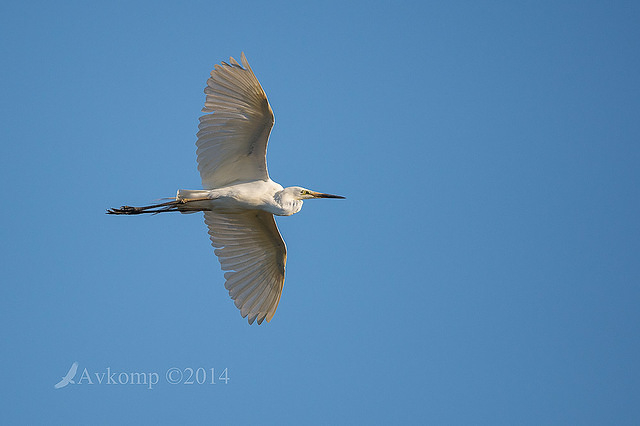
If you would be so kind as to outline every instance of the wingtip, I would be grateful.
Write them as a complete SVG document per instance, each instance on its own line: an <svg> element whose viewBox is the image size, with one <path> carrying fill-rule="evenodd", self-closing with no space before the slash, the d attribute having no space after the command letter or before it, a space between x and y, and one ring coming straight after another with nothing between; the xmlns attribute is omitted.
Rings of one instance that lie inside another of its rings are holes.
<svg viewBox="0 0 640 426"><path fill-rule="evenodd" d="M246 69L250 70L251 68L245 55L244 52L241 52L241 60L242 66Z"/></svg>
<svg viewBox="0 0 640 426"><path fill-rule="evenodd" d="M257 315L249 315L248 317L248 321L250 325L253 325L254 321L255 322Z"/></svg>

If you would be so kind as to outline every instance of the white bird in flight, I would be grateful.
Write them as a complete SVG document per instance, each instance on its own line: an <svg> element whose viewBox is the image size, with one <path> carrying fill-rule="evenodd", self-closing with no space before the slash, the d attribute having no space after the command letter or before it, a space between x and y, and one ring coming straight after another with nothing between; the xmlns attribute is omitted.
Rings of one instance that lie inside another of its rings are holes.
<svg viewBox="0 0 640 426"><path fill-rule="evenodd" d="M129 215L177 211L184 213L203 211L211 240L226 280L225 286L242 316L247 317L250 325L257 320L258 324L273 318L283 290L286 259L286 247L274 220L274 215L287 216L300 212L304 199L323 198L345 198L340 196L317 192L300 187L284 188L269 178L266 162L266 152L269 135L274 123L274 116L265 93L242 52L240 65L232 56L229 63L216 64L207 82L205 106L202 111L208 113L200 117L197 145L197 161L204 190L179 190L173 201L141 207L124 206L107 210L108 214Z"/></svg>

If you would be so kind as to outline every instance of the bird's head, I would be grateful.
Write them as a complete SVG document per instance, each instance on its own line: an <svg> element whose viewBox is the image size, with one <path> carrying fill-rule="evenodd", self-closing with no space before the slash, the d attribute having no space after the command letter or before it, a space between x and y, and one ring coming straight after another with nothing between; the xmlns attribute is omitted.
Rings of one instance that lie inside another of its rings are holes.
<svg viewBox="0 0 640 426"><path fill-rule="evenodd" d="M343 199L346 197L341 196L318 192L310 190L305 188L299 187L289 187L285 189L294 199L299 200L311 199L322 198L326 198Z"/></svg>
<svg viewBox="0 0 640 426"><path fill-rule="evenodd" d="M275 214L288 216L298 212L302 209L303 200L307 199L322 198L329 198L344 199L345 197L313 191L300 187L287 187L274 195L274 201L279 205L281 210Z"/></svg>

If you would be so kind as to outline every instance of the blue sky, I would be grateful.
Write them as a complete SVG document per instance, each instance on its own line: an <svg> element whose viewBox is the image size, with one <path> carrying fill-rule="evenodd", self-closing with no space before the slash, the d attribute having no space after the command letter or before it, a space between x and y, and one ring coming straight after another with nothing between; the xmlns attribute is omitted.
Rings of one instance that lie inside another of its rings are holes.
<svg viewBox="0 0 640 426"><path fill-rule="evenodd" d="M640 180L640 7L634 2L531 1L527 2L72 2L4 2L0 7L2 144L0 173L5 193L1 216L2 284L0 292L4 422L29 424L200 423L242 424L638 424L640 387L640 239L638 187ZM285 186L296 185L347 196L346 200L307 201L301 213L277 221L289 249L285 290L272 323L249 326L230 301L201 216L171 214L148 217L110 217L103 213L110 206L145 204L201 185L195 162L195 137L205 81L214 64L245 52L277 116L267 155L271 177ZM156 386L96 383L95 376L107 373L157 373ZM216 384L169 384L165 376L171 368L217 375ZM94 379L53 389L74 361ZM226 368L229 382L218 380Z"/></svg>

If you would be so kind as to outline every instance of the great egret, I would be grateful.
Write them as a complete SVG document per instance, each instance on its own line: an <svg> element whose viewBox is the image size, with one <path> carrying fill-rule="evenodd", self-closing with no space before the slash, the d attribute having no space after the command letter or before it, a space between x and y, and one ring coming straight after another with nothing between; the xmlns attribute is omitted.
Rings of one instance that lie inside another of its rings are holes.
<svg viewBox="0 0 640 426"><path fill-rule="evenodd" d="M274 123L274 116L265 93L242 52L240 65L232 56L229 63L216 64L207 82L205 106L202 111L208 113L200 117L197 145L197 161L204 190L179 190L173 201L141 207L124 206L107 210L108 214L129 215L177 211L184 213L203 211L211 240L226 280L225 286L243 317L248 317L249 324L272 320L283 290L286 259L286 246L276 226L274 215L287 216L300 212L304 199L323 198L345 198L340 196L317 192L300 187L283 187L269 178L266 162L266 151L269 135Z"/></svg>

